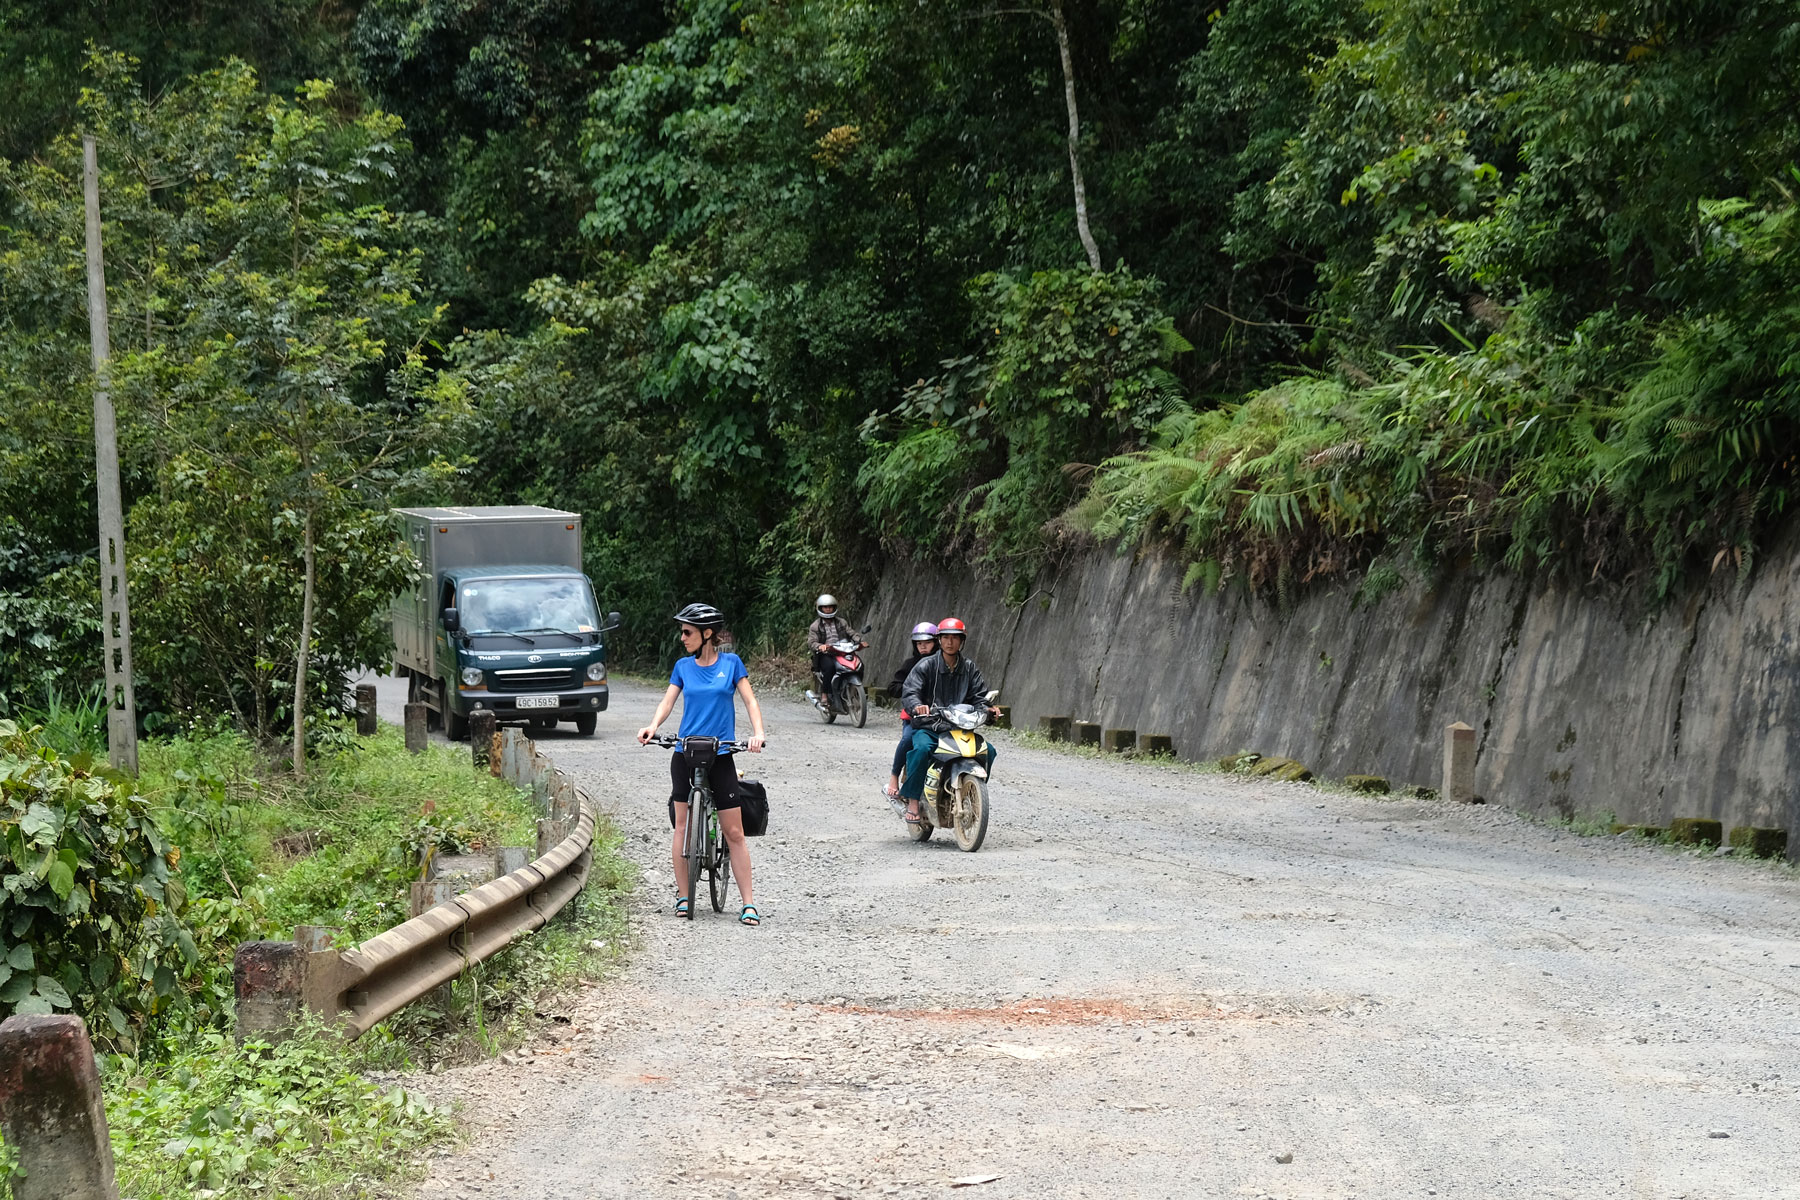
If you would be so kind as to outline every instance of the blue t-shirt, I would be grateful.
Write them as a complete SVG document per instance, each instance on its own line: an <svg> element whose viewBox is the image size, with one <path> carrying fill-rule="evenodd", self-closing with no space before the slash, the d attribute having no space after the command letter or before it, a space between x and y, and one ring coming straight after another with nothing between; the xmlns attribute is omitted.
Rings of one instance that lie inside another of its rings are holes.
<svg viewBox="0 0 1800 1200"><path fill-rule="evenodd" d="M682 689L683 707L678 733L683 738L692 736L715 737L722 741L735 740L736 718L734 696L737 683L748 676L740 657L732 653L721 653L711 666L701 666L693 655L676 661L669 683Z"/></svg>

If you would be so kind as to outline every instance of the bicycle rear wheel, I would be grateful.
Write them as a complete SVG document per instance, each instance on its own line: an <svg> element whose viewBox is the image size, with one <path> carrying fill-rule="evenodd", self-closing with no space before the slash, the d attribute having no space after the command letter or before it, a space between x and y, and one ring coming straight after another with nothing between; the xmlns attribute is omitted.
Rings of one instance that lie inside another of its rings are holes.
<svg viewBox="0 0 1800 1200"><path fill-rule="evenodd" d="M723 912L728 895L729 885L730 859L719 830L716 812L709 815L707 857L709 865L708 872L711 903L715 912Z"/></svg>

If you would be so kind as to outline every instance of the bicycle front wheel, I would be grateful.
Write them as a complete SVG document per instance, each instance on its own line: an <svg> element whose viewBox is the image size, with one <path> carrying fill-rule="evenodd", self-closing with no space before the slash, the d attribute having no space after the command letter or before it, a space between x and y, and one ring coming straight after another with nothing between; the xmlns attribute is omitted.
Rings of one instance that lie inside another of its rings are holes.
<svg viewBox="0 0 1800 1200"><path fill-rule="evenodd" d="M693 920L698 898L697 887L705 862L705 828L709 814L706 793L696 790L690 796L686 844L684 848L687 879L686 894L689 898L687 918Z"/></svg>

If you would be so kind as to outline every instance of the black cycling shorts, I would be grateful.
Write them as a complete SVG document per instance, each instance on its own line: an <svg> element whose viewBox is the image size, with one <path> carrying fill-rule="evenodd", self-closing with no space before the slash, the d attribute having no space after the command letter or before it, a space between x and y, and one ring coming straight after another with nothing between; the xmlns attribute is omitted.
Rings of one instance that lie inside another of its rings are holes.
<svg viewBox="0 0 1800 1200"><path fill-rule="evenodd" d="M712 794L714 807L720 810L733 809L742 806L737 788L738 778L733 755L719 755L713 760L707 775ZM672 756L671 763L672 790L669 805L669 815L672 828L674 823L674 804L686 802L692 783L692 771L683 752L676 750Z"/></svg>

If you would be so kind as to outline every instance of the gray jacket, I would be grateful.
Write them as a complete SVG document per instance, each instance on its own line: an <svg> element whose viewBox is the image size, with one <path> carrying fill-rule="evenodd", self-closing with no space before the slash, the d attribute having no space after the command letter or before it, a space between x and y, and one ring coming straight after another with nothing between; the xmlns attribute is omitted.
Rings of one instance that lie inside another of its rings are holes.
<svg viewBox="0 0 1800 1200"><path fill-rule="evenodd" d="M902 689L902 705L908 712L921 704L943 707L964 703L985 707L985 696L989 688L977 665L966 655L960 656L954 671L945 666L941 651L920 660L909 674Z"/></svg>

